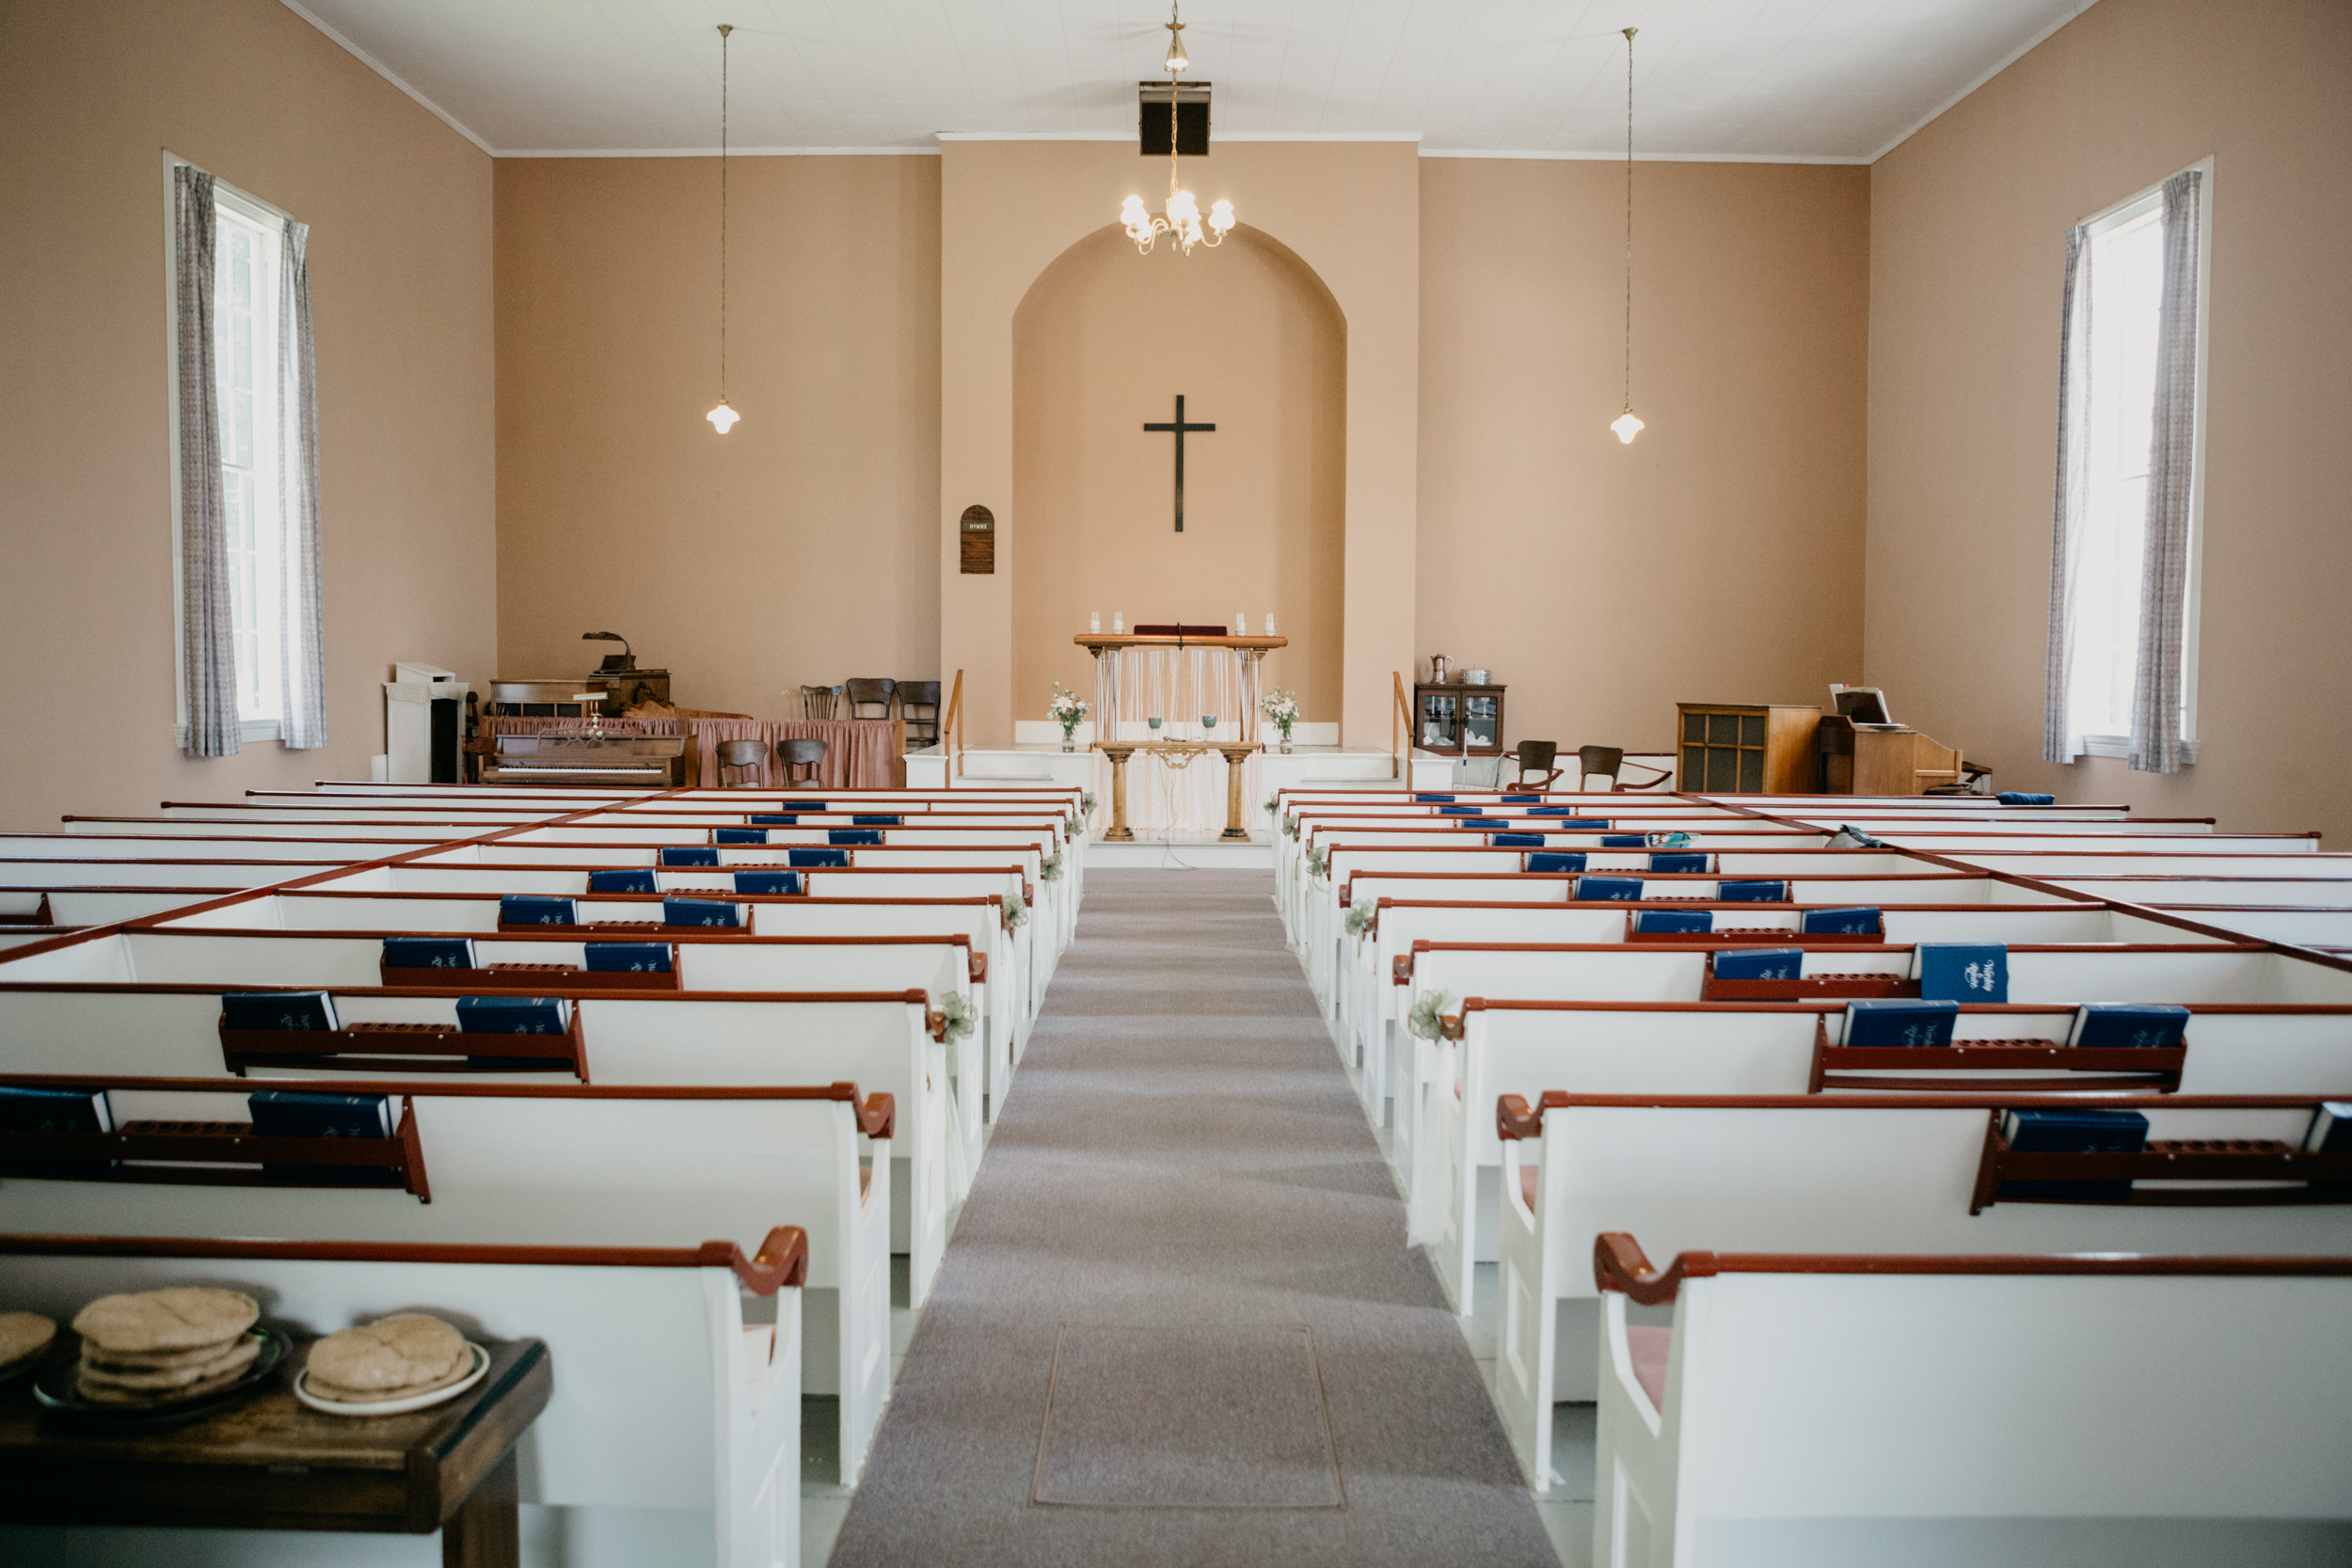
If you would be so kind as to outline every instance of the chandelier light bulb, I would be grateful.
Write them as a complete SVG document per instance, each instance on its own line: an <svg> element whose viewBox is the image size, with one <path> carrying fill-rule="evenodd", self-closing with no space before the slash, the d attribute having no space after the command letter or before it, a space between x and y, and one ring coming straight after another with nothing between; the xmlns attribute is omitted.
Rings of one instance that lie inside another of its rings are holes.
<svg viewBox="0 0 2352 1568"><path fill-rule="evenodd" d="M1235 226L1236 221L1231 200L1219 199L1212 205L1208 225L1221 236Z"/></svg>
<svg viewBox="0 0 2352 1568"><path fill-rule="evenodd" d="M1645 423L1629 409L1609 425L1622 444L1631 444L1638 433L1645 428Z"/></svg>
<svg viewBox="0 0 2352 1568"><path fill-rule="evenodd" d="M714 426L718 434L724 436L741 417L723 400L705 416Z"/></svg>

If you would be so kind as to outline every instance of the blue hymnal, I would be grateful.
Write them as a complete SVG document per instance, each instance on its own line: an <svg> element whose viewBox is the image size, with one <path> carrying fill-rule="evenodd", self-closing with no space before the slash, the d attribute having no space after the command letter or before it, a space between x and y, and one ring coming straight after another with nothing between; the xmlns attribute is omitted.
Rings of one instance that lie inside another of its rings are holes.
<svg viewBox="0 0 2352 1568"><path fill-rule="evenodd" d="M827 809L827 804L824 800L793 800L782 802L787 810L798 813L824 813Z"/></svg>
<svg viewBox="0 0 2352 1568"><path fill-rule="evenodd" d="M1704 873L1712 869L1710 855L1701 852L1686 853L1654 853L1649 858L1649 870L1656 873Z"/></svg>
<svg viewBox="0 0 2352 1568"><path fill-rule="evenodd" d="M1540 801L1543 798L1537 794L1516 794L1506 793L1501 796L1501 800L1504 803L1533 804Z"/></svg>
<svg viewBox="0 0 2352 1568"><path fill-rule="evenodd" d="M852 821L854 825L873 827L895 827L903 825L902 816L893 814L852 814Z"/></svg>
<svg viewBox="0 0 2352 1568"><path fill-rule="evenodd" d="M719 853L716 847L665 847L660 851L660 863L665 867L715 867L720 863Z"/></svg>
<svg viewBox="0 0 2352 1568"><path fill-rule="evenodd" d="M437 937L393 936L383 939L382 965L396 969L472 969L478 967L473 941L465 937Z"/></svg>
<svg viewBox="0 0 2352 1568"><path fill-rule="evenodd" d="M1461 818L1456 825L1467 829L1486 830L1503 829L1509 827L1509 819L1501 817L1471 816Z"/></svg>
<svg viewBox="0 0 2352 1568"><path fill-rule="evenodd" d="M765 826L797 826L798 819L796 816L772 814L753 814L750 818L752 824Z"/></svg>
<svg viewBox="0 0 2352 1568"><path fill-rule="evenodd" d="M880 846L882 842L882 834L879 830L852 828L849 829L832 829L828 831L828 843L834 846Z"/></svg>
<svg viewBox="0 0 2352 1568"><path fill-rule="evenodd" d="M2011 1152L2138 1152L2144 1148L2149 1123L2138 1112L2068 1108L2014 1110L2003 1114L2002 1133ZM2001 1199L2072 1199L2100 1201L2127 1201L2133 1183L2127 1180L2069 1181L2036 1180L2002 1182L1997 1196Z"/></svg>
<svg viewBox="0 0 2352 1568"><path fill-rule="evenodd" d="M1480 815L1482 808L1474 805L1445 805L1440 807L1438 815L1452 816L1472 816Z"/></svg>
<svg viewBox="0 0 2352 1568"><path fill-rule="evenodd" d="M568 897L525 895L508 895L500 899L499 921L501 926L569 926L577 924L574 901Z"/></svg>
<svg viewBox="0 0 2352 1568"><path fill-rule="evenodd" d="M231 1029L331 1031L342 1028L330 994L324 990L224 994L222 1001L225 1024Z"/></svg>
<svg viewBox="0 0 2352 1568"><path fill-rule="evenodd" d="M106 1091L71 1088L0 1086L0 1131L22 1132L104 1132L114 1131Z"/></svg>
<svg viewBox="0 0 2352 1568"><path fill-rule="evenodd" d="M1538 852L1527 856L1527 869L1531 872L1560 872L1581 873L1586 868L1587 855L1581 852Z"/></svg>
<svg viewBox="0 0 2352 1568"><path fill-rule="evenodd" d="M1921 942L1916 946L1913 975L1919 980L1921 998L1978 1004L2007 1004L2009 984L2008 949L2000 944Z"/></svg>
<svg viewBox="0 0 2352 1568"><path fill-rule="evenodd" d="M674 969L674 947L668 942L606 942L585 944L585 968L592 973L670 973Z"/></svg>
<svg viewBox="0 0 2352 1568"><path fill-rule="evenodd" d="M1904 999L1859 999L1849 1002L1843 1044L1850 1048L1871 1049L1895 1048L1944 1048L1951 1045L1958 1014L1957 1002Z"/></svg>
<svg viewBox="0 0 2352 1568"><path fill-rule="evenodd" d="M734 891L739 895L798 895L802 891L802 879L797 872L787 870L738 870L734 876Z"/></svg>
<svg viewBox="0 0 2352 1568"><path fill-rule="evenodd" d="M1788 899L1788 883L1784 880L1728 880L1719 883L1718 897L1720 901L1743 902L1782 902Z"/></svg>
<svg viewBox="0 0 2352 1568"><path fill-rule="evenodd" d="M1608 848L1644 847L1647 845L1645 835L1639 833L1604 833L1600 840L1601 847Z"/></svg>
<svg viewBox="0 0 2352 1568"><path fill-rule="evenodd" d="M569 1031L572 1006L567 998L503 994L459 997L455 1011L461 1034L506 1034L558 1035Z"/></svg>
<svg viewBox="0 0 2352 1568"><path fill-rule="evenodd" d="M1635 915L1635 930L1640 933L1707 933L1712 931L1712 913L1705 911L1642 911Z"/></svg>
<svg viewBox="0 0 2352 1568"><path fill-rule="evenodd" d="M765 828L718 828L713 831L713 844L718 845L765 845L769 840L769 835Z"/></svg>
<svg viewBox="0 0 2352 1568"><path fill-rule="evenodd" d="M739 927L741 924L739 908L731 902L675 896L663 898L663 926Z"/></svg>
<svg viewBox="0 0 2352 1568"><path fill-rule="evenodd" d="M2088 1004L2079 1007L2067 1042L2068 1046L2090 1049L2131 1048L2172 1048L2182 1045L2190 1013L2186 1006L2153 1004Z"/></svg>
<svg viewBox="0 0 2352 1568"><path fill-rule="evenodd" d="M2003 805L2036 806L2055 804L2055 795L2045 793L2005 791L1998 794L1995 799Z"/></svg>
<svg viewBox="0 0 2352 1568"><path fill-rule="evenodd" d="M1563 819L1552 826L1559 831L1605 831L1613 827L1613 819L1578 817L1575 814L1580 808L1565 806L1543 806L1533 809L1528 815L1558 816Z"/></svg>
<svg viewBox="0 0 2352 1568"><path fill-rule="evenodd" d="M658 879L653 869L593 869L589 874L589 892L596 893L638 894L657 894L660 890Z"/></svg>
<svg viewBox="0 0 2352 1568"><path fill-rule="evenodd" d="M1635 878L1587 875L1580 877L1575 885L1573 896L1578 901L1636 901L1642 897L1642 881Z"/></svg>
<svg viewBox="0 0 2352 1568"><path fill-rule="evenodd" d="M848 850L841 848L794 847L787 850L788 864L795 867L847 867L849 863Z"/></svg>
<svg viewBox="0 0 2352 1568"><path fill-rule="evenodd" d="M256 1091L248 1097L248 1114L255 1135L291 1137L388 1138L394 1133L388 1096L275 1089Z"/></svg>
<svg viewBox="0 0 2352 1568"><path fill-rule="evenodd" d="M1809 910L1804 912L1801 929L1803 934L1852 935L1874 935L1881 931L1883 923L1880 910L1876 907L1843 908Z"/></svg>
<svg viewBox="0 0 2352 1568"><path fill-rule="evenodd" d="M1545 841L1543 834L1524 832L1497 832L1492 837L1491 843L1495 847L1540 847Z"/></svg>
<svg viewBox="0 0 2352 1568"><path fill-rule="evenodd" d="M2307 1153L2352 1153L2352 1102L2329 1101L2318 1105L2302 1147Z"/></svg>
<svg viewBox="0 0 2352 1568"><path fill-rule="evenodd" d="M1795 980L1802 976L1803 951L1799 949L1758 948L1720 951L1713 955L1711 973L1719 980Z"/></svg>
<svg viewBox="0 0 2352 1568"><path fill-rule="evenodd" d="M1416 803L1451 802L1456 798L1451 793L1417 793L1411 798Z"/></svg>

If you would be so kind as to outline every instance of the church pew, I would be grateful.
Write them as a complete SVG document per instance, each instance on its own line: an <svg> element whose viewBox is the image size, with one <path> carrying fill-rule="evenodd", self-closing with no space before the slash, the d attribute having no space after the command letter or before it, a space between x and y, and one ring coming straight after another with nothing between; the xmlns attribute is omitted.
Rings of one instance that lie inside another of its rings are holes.
<svg viewBox="0 0 2352 1568"><path fill-rule="evenodd" d="M2046 881L2058 881L2089 877L2245 877L2342 880L2352 878L2352 856L2325 851L2281 852L2142 853L2120 848L2106 854L2078 850L1934 851L1946 861Z"/></svg>
<svg viewBox="0 0 2352 1568"><path fill-rule="evenodd" d="M750 1254L734 1240L656 1246L224 1241L202 1237L0 1236L0 1299L64 1323L100 1294L196 1285L242 1290L262 1305L265 1323L318 1337L402 1309L428 1311L457 1323L470 1338L545 1340L557 1375L548 1406L520 1438L516 1454L523 1508L653 1510L640 1516L664 1535L662 1560L723 1568L771 1568L799 1562L803 1292L810 1257L802 1227L777 1227ZM53 1563L283 1559L345 1545L312 1535L147 1528L118 1537L35 1526L0 1526L0 1558ZM772 1323L747 1323L746 1297L772 1302ZM585 1551L560 1560L585 1564Z"/></svg>
<svg viewBox="0 0 2352 1568"><path fill-rule="evenodd" d="M314 834L252 836L215 833L0 833L0 857L11 860L203 860L227 863L249 861L317 861L347 864L425 848L448 842L447 834L354 835L323 831Z"/></svg>
<svg viewBox="0 0 2352 1568"><path fill-rule="evenodd" d="M1603 1287L1593 1552L1613 1568L1701 1568L1726 1561L1998 1561L2026 1568L2068 1568L2092 1559L2156 1564L2343 1560L2352 1553L2352 1362L2341 1354L2343 1325L2352 1309L2352 1264L2340 1258L2099 1258L1684 1252L1658 1272L1630 1234L1600 1235L1585 1265ZM1674 1310L1670 1329L1634 1326L1628 1299ZM2184 1411L2196 1411L2193 1433L2174 1431ZM1532 1475L1549 1462L1521 1450Z"/></svg>
<svg viewBox="0 0 2352 1568"><path fill-rule="evenodd" d="M1505 1093L1532 1098L1549 1087L1587 1094L1804 1094L1817 1083L1836 1093L1843 1084L1821 1071L1816 1047L1844 1042L1842 1003L1614 1003L1471 998L1448 1025L1454 1037L1411 1041L1410 1071L1400 1078L1393 1150L1416 1240L1430 1242L1439 1274L1467 1314L1471 1306L1473 1264L1493 1259L1504 1149L1483 1108ZM2210 1004L2192 1006L2178 1086L2188 1095L2352 1094L2352 1005ZM2129 1081L2118 1071L2074 1074L2059 1056L2026 1069L1954 1070L1931 1059L1911 1069L1937 1091L1976 1092L1985 1085L2071 1093L2107 1091ZM2072 1005L1963 1005L1954 1034L1957 1041L2043 1040L2061 1046L2074 1020Z"/></svg>
<svg viewBox="0 0 2352 1568"><path fill-rule="evenodd" d="M2238 907L2220 909L2184 904L2150 906L2157 912L2238 932L2255 939L2317 948L2352 944L2352 908L2297 907Z"/></svg>
<svg viewBox="0 0 2352 1568"><path fill-rule="evenodd" d="M72 929L111 925L183 909L194 903L244 890L234 888L218 890L122 886L101 886L56 889L0 889L0 895L10 892L45 895L55 922Z"/></svg>
<svg viewBox="0 0 2352 1568"><path fill-rule="evenodd" d="M1598 1380L1596 1288L1589 1262L1595 1235L1614 1229L1654 1237L1662 1250L1746 1252L2289 1254L2352 1257L2352 1204L2301 1201L2213 1207L2002 1200L1970 1213L1992 1120L2005 1108L2080 1104L2058 1097L1937 1095L1895 1101L1883 1096L1585 1096L1548 1092L1534 1109L1509 1096L1495 1114L1503 1138L1497 1405L1538 1490L1549 1484L1546 1453L1554 1402L1592 1398ZM2147 1116L2152 1139L2258 1139L2300 1146L2317 1097L2170 1097L2102 1099Z"/></svg>
<svg viewBox="0 0 2352 1568"><path fill-rule="evenodd" d="M934 1023L922 992L618 992L550 988L542 994L572 996L585 1083L611 1085L764 1085L853 1080L894 1098L901 1125L892 1156L900 1163L889 1228L893 1248L909 1254L912 1304L925 1299L946 1244L949 1209L963 1197L976 1159L977 1072L971 1074L971 1110L960 1104L944 1032ZM0 1072L194 1077L227 1071L220 1024L222 991L268 989L215 981L202 984L0 985ZM453 1028L460 989L329 988L344 1024L419 1023ZM394 1070L379 1057L358 1057L363 1074L429 1085L453 1077L449 1058L421 1058L408 1070ZM326 1066L254 1066L253 1079L316 1079L326 1088L353 1076L355 1069ZM542 1084L560 1078L554 1069L459 1070L469 1082ZM462 1037L489 1054L500 1036ZM351 1037L354 1052L376 1043L364 1032Z"/></svg>
<svg viewBox="0 0 2352 1568"><path fill-rule="evenodd" d="M431 1201L392 1187L183 1183L176 1180L0 1179L9 1225L26 1233L132 1237L200 1236L229 1227L246 1240L435 1244L660 1246L686 1235L715 1236L750 1251L761 1246L776 1216L789 1214L808 1236L802 1392L839 1397L843 1482L854 1481L888 1392L893 1107L888 1095L860 1096L856 1085L680 1087L512 1085L362 1079L337 1085L341 1092L392 1095L395 1113L412 1121ZM243 1122L253 1079L124 1076L80 1071L61 1077L8 1076L6 1083L105 1090L119 1128L131 1121Z"/></svg>
<svg viewBox="0 0 2352 1568"><path fill-rule="evenodd" d="M237 891L362 863L361 856L306 861L262 860L65 858L0 860L0 887L115 887L133 885L152 888L186 887L198 890Z"/></svg>

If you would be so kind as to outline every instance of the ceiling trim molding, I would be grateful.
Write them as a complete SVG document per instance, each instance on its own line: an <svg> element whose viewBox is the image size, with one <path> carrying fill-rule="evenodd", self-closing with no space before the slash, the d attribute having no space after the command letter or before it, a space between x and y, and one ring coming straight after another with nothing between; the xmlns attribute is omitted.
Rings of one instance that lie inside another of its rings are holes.
<svg viewBox="0 0 2352 1568"><path fill-rule="evenodd" d="M282 5L484 152L493 157L500 156L482 137L427 96L412 86L337 29L320 18L296 0L279 0Z"/></svg>
<svg viewBox="0 0 2352 1568"><path fill-rule="evenodd" d="M505 150L493 151L492 156L501 159L718 158L722 150L715 146L707 148L646 149L605 149ZM730 146L724 150L727 157L906 156L939 157L939 147L771 147L751 148Z"/></svg>
<svg viewBox="0 0 2352 1568"><path fill-rule="evenodd" d="M1640 152L1633 154L1633 162L1664 162L1834 166L1864 166L1873 161L1867 155L1818 155L1777 153L1682 152ZM1441 148L1423 147L1420 151L1423 158L1626 162L1626 154L1620 151L1568 151Z"/></svg>
<svg viewBox="0 0 2352 1568"><path fill-rule="evenodd" d="M1990 69L1980 74L1929 113L1901 132L1861 162L1875 164L1953 108L2090 8L2098 0L2074 0L2074 10L2050 24Z"/></svg>
<svg viewBox="0 0 2352 1568"><path fill-rule="evenodd" d="M1423 138L1419 132L1317 133L1244 132L1216 131L1213 135L1214 142L1239 143L1418 143ZM1134 129L1059 132L995 131L935 132L939 141L1062 141L1135 142L1138 134Z"/></svg>

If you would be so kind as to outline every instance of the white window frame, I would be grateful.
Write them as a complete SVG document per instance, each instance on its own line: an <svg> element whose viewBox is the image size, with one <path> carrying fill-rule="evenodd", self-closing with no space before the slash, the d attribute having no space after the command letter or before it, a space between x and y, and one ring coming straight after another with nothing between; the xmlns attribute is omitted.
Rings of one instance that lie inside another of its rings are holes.
<svg viewBox="0 0 2352 1568"><path fill-rule="evenodd" d="M179 402L177 257L175 219L177 168L199 166L167 151L164 155L164 201L167 437L171 526L174 710L173 745L183 752L188 743L183 532L183 501L180 470L181 406ZM265 228L292 223L292 214L215 177L215 201ZM278 718L240 720L242 742L283 741L283 715ZM274 296L270 304L274 315L277 306ZM275 377L274 356L269 373Z"/></svg>
<svg viewBox="0 0 2352 1568"><path fill-rule="evenodd" d="M2198 715L2202 550L2204 543L2203 508L2206 472L2207 389L2215 169L2215 159L2210 155L2185 167L2201 172L2200 209L2198 309L2187 580L2184 606L2183 761L2193 766L2199 759ZM2160 181L2081 220L2090 241L2141 214L2152 202L2161 205L2164 182ZM2086 733L2081 734L2082 755L2129 760L2129 734Z"/></svg>

